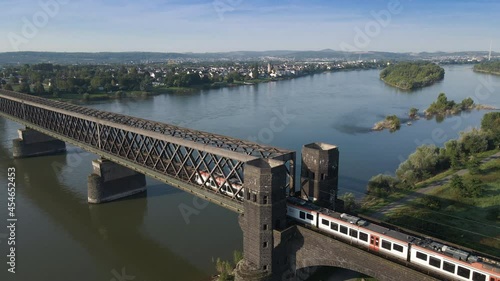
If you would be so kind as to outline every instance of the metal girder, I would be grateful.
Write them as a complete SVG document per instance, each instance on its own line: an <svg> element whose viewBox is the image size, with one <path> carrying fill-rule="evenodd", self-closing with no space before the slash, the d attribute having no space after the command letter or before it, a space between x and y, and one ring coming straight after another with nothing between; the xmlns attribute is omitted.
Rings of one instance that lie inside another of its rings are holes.
<svg viewBox="0 0 500 281"><path fill-rule="evenodd" d="M10 91L0 90L0 95L4 96L9 99L16 100L22 103L29 104L39 107L44 106L50 108L52 111L77 113L88 118L92 117L102 121L108 121L117 124L124 125L128 127L141 129L152 132L158 133L193 142L228 150L242 153L260 158L273 158L278 157L292 153L293 151L260 144L216 134L184 128L169 124L161 123L153 121L125 115L108 112L89 108L67 103L50 100L38 97Z"/></svg>
<svg viewBox="0 0 500 281"><path fill-rule="evenodd" d="M244 163L257 158L272 158L281 160L288 164L289 172L293 176L294 168L295 152L261 145L222 136L187 129L128 116L101 111L9 91L0 90L0 113L5 116L41 132L66 141L138 171L147 174L238 212L242 212L243 186L243 175ZM293 187L293 177L289 181L289 187Z"/></svg>

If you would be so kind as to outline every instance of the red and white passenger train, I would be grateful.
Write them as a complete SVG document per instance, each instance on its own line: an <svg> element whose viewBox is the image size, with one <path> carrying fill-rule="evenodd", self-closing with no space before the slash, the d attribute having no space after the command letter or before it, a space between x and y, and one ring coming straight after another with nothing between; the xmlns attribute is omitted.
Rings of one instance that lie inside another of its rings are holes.
<svg viewBox="0 0 500 281"><path fill-rule="evenodd" d="M235 178L231 178L226 181L222 174L218 174L214 177L210 177L210 174L206 171L199 171L195 176L195 182L200 185L205 185L206 187L215 191L219 190L219 187L221 193L232 198L236 197L238 200L243 201L243 186L241 182Z"/></svg>
<svg viewBox="0 0 500 281"><path fill-rule="evenodd" d="M336 212L319 207L299 198L289 198L287 206L287 216L307 225L310 225L321 231L332 235L371 251L378 252L386 256L391 256L417 265L422 268L435 272L452 280L493 281L500 281L500 264L495 261L473 255L465 251L451 247L427 238L416 237L375 224L351 215Z"/></svg>
<svg viewBox="0 0 500 281"><path fill-rule="evenodd" d="M500 262L474 255L468 252L429 239L414 236L390 229L348 214L335 212L331 210L319 207L307 201L297 198L289 197L287 204L287 216L303 224L311 226L317 230L331 235L349 243L373 252L411 263L423 269L434 272L450 280L487 281L500 281ZM242 201L244 192L243 185L239 180L233 179L225 180L223 175L216 175L214 181L207 171L202 171L194 177L197 183L213 190L220 190L222 194Z"/></svg>

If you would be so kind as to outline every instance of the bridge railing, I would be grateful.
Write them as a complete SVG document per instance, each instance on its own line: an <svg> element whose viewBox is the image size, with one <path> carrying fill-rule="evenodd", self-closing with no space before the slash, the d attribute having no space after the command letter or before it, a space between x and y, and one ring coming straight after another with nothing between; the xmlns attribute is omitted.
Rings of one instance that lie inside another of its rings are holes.
<svg viewBox="0 0 500 281"><path fill-rule="evenodd" d="M207 192L218 196L217 200L226 201L223 205L242 211L240 207L243 199L244 163L259 157L270 157L287 162L289 169L293 171L294 152L267 147L251 143L246 147L247 142L202 132L207 139L203 140L204 136L196 136L197 131L128 116L97 110L8 91L0 91L0 114L34 129L63 140L110 159L145 173L150 172L154 177L163 176L199 189L198 195L208 199ZM198 193L191 188L189 192ZM289 179L292 186L294 179Z"/></svg>

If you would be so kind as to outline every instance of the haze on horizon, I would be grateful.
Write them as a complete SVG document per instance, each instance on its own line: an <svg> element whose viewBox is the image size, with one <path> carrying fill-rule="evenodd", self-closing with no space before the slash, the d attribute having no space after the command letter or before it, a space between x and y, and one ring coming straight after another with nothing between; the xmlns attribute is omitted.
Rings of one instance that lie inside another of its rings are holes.
<svg viewBox="0 0 500 281"><path fill-rule="evenodd" d="M2 15L0 19L0 52L23 51L88 52L114 52L137 51L170 52L211 52L285 50L319 50L326 49L356 51L420 52L451 51L487 51L492 43L492 51L500 51L500 2L492 0L468 1L445 0L441 1L384 0L365 1L315 0L311 1L281 0L270 3L262 0L173 0L169 1L151 0L146 3L128 0L38 0L5 0L2 4Z"/></svg>

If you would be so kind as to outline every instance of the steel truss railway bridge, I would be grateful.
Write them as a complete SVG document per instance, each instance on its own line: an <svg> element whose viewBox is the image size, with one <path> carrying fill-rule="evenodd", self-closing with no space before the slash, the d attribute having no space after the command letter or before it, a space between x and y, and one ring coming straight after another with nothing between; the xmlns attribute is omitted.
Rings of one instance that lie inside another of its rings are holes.
<svg viewBox="0 0 500 281"><path fill-rule="evenodd" d="M318 266L332 266L354 270L374 277L380 280L438 280L425 273L362 250L317 232L293 224L286 216L286 197L291 196L313 197L333 208L339 202L336 198L338 182L338 164L339 156L337 147L322 143L304 144L301 157L302 165L300 185L295 187L296 152L224 136L56 101L10 91L0 90L0 115L27 127L19 132L19 138L13 141L14 157L30 157L64 152L66 142L97 155L101 157L93 162L93 171L88 180L88 202L95 203L110 201L144 191L146 175L240 214L240 226L243 230L244 260L237 266L236 280L304 280L312 268Z"/></svg>

